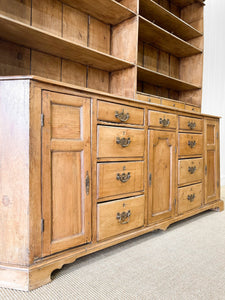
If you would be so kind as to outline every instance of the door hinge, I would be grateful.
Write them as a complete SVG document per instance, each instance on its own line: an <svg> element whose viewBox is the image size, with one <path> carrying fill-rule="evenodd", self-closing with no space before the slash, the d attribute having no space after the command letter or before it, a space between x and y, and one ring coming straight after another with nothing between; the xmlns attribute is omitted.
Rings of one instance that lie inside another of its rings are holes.
<svg viewBox="0 0 225 300"><path fill-rule="evenodd" d="M176 206L176 197L174 200L174 206Z"/></svg>
<svg viewBox="0 0 225 300"><path fill-rule="evenodd" d="M152 174L150 172L149 177L149 186L151 186L152 182Z"/></svg>
<svg viewBox="0 0 225 300"><path fill-rule="evenodd" d="M41 231L43 234L44 230L44 219L41 219Z"/></svg>
<svg viewBox="0 0 225 300"><path fill-rule="evenodd" d="M41 127L44 127L44 114L41 114Z"/></svg>
<svg viewBox="0 0 225 300"><path fill-rule="evenodd" d="M219 184L219 180L217 180L217 188L219 188L220 182Z"/></svg>
<svg viewBox="0 0 225 300"><path fill-rule="evenodd" d="M85 181L86 189L86 194L89 195L90 181L88 172L87 170L86 177L86 183Z"/></svg>
<svg viewBox="0 0 225 300"><path fill-rule="evenodd" d="M175 145L175 154L177 154L177 147Z"/></svg>
<svg viewBox="0 0 225 300"><path fill-rule="evenodd" d="M217 135L217 140L219 137L219 133L218 131L216 137Z"/></svg>
<svg viewBox="0 0 225 300"><path fill-rule="evenodd" d="M205 167L205 175L207 175L207 164Z"/></svg>

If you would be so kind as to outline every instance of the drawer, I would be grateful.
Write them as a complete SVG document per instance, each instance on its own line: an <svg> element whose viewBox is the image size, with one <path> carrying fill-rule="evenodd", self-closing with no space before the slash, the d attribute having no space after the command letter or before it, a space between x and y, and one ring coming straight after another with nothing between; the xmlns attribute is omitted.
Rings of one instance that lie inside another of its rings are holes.
<svg viewBox="0 0 225 300"><path fill-rule="evenodd" d="M203 120L201 119L180 116L179 119L179 129L182 130L197 131L202 132L203 130Z"/></svg>
<svg viewBox="0 0 225 300"><path fill-rule="evenodd" d="M111 196L116 196L134 192L143 191L144 187L143 185L144 175L144 162L122 162L120 163L99 163L97 166L97 198L103 198Z"/></svg>
<svg viewBox="0 0 225 300"><path fill-rule="evenodd" d="M197 112L201 112L201 108L196 106L186 104L185 107L186 110L191 111Z"/></svg>
<svg viewBox="0 0 225 300"><path fill-rule="evenodd" d="M130 157L144 157L144 130L140 129L135 129L120 127L98 126L98 141L97 154L99 158L116 158L121 157L125 158Z"/></svg>
<svg viewBox="0 0 225 300"><path fill-rule="evenodd" d="M98 120L116 123L120 123L138 125L144 125L144 109L137 108L119 104L111 103L103 101L98 101L97 112L97 116Z"/></svg>
<svg viewBox="0 0 225 300"><path fill-rule="evenodd" d="M196 159L189 159L179 160L178 163L178 183L179 185L184 184L186 184L202 180L203 178L203 158L198 158Z"/></svg>
<svg viewBox="0 0 225 300"><path fill-rule="evenodd" d="M203 155L203 135L201 134L191 134L179 133L179 155L182 156Z"/></svg>
<svg viewBox="0 0 225 300"><path fill-rule="evenodd" d="M142 94L137 93L136 99L137 98L139 100L146 101L150 103L159 104L161 104L161 99L159 98L148 95Z"/></svg>
<svg viewBox="0 0 225 300"><path fill-rule="evenodd" d="M119 200L108 202L102 203L97 205L97 240L99 241L128 231L136 228L144 226L144 196L137 196L139 197L134 197L126 199Z"/></svg>
<svg viewBox="0 0 225 300"><path fill-rule="evenodd" d="M202 205L203 196L202 183L199 184L191 185L187 187L179 188L178 189L178 213L181 214L185 212L193 209L198 208Z"/></svg>
<svg viewBox="0 0 225 300"><path fill-rule="evenodd" d="M185 103L179 102L180 101L167 100L163 100L162 98L162 105L173 107L180 109L185 109Z"/></svg>
<svg viewBox="0 0 225 300"><path fill-rule="evenodd" d="M165 112L150 111L149 109L149 112L148 125L152 127L165 128L176 129L177 125L177 116L173 114L163 113Z"/></svg>

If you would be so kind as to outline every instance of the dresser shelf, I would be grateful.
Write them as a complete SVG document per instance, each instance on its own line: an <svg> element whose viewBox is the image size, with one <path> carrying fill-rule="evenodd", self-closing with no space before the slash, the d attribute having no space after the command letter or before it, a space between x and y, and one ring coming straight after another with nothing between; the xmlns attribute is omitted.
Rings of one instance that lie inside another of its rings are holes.
<svg viewBox="0 0 225 300"><path fill-rule="evenodd" d="M181 8L182 8L189 5L196 3L204 4L204 1L206 0L172 0L172 3L177 6Z"/></svg>
<svg viewBox="0 0 225 300"><path fill-rule="evenodd" d="M63 0L62 2L74 8L78 9L83 12L87 13L101 21L107 24L110 24L115 25L120 23L125 20L134 16L136 15L133 11L122 5L118 2L114 0L97 0L93 1L87 0Z"/></svg>
<svg viewBox="0 0 225 300"><path fill-rule="evenodd" d="M167 88L173 89L177 91L185 91L199 89L202 87L195 85L189 83L161 73L153 71L144 67L139 66L137 67L138 71L138 80L146 82L151 84L154 85L162 87Z"/></svg>
<svg viewBox="0 0 225 300"><path fill-rule="evenodd" d="M139 36L140 40L144 42L149 43L153 46L174 55L180 58L202 53L202 51L198 48L186 42L158 26L144 18L140 16L139 19Z"/></svg>
<svg viewBox="0 0 225 300"><path fill-rule="evenodd" d="M171 33L185 40L189 40L197 37L202 36L202 33L197 30L193 27L166 9L152 0L141 0L140 3L140 15L152 22L153 22L154 20L157 25L162 27Z"/></svg>
<svg viewBox="0 0 225 300"><path fill-rule="evenodd" d="M0 36L1 38L14 43L30 48L57 56L76 62L109 72L123 69L134 66L133 64L104 53L95 50L75 43L60 37L44 31L14 20L4 16L0 15L0 28L1 26Z"/></svg>

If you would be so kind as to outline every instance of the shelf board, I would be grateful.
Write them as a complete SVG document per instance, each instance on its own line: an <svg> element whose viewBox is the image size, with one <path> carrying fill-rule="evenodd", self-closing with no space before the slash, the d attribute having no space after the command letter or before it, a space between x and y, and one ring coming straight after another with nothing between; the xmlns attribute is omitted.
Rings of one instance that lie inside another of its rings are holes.
<svg viewBox="0 0 225 300"><path fill-rule="evenodd" d="M122 5L118 2L114 0L96 0L92 1L88 0L62 0L63 3L70 5L70 6L88 14L107 24L110 24L115 25L120 23L125 20L130 18L136 15L133 11L126 7Z"/></svg>
<svg viewBox="0 0 225 300"><path fill-rule="evenodd" d="M149 20L152 21L154 20L158 26L160 26L164 28L168 31L185 40L189 40L197 37L202 36L202 33L197 30L187 23L166 9L155 2L151 0L140 0L140 15Z"/></svg>
<svg viewBox="0 0 225 300"><path fill-rule="evenodd" d="M145 42L149 43L153 46L167 52L180 58L202 53L202 51L198 48L194 46L179 38L151 22L144 18L140 16L139 17L139 39Z"/></svg>
<svg viewBox="0 0 225 300"><path fill-rule="evenodd" d="M133 64L104 53L97 51L87 47L82 46L65 39L17 21L11 19L4 16L0 15L0 38L23 46L47 53L83 64L99 69L111 72L134 66Z"/></svg>
<svg viewBox="0 0 225 300"><path fill-rule="evenodd" d="M182 8L191 4L195 3L199 3L204 5L204 1L206 0L172 0L172 3L181 8Z"/></svg>
<svg viewBox="0 0 225 300"><path fill-rule="evenodd" d="M146 82L156 86L158 86L179 91L184 91L200 89L202 87L195 85L186 82L164 74L157 72L151 70L140 66L138 66L137 69L137 74L138 80Z"/></svg>

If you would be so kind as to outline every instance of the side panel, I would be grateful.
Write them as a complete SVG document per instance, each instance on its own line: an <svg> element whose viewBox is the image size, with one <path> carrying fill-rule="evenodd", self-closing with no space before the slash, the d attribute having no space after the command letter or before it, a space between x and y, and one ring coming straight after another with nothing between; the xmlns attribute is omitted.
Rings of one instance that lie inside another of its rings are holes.
<svg viewBox="0 0 225 300"><path fill-rule="evenodd" d="M30 84L29 80L21 81L4 81L0 82L0 250L0 262L5 263L24 265L29 264L29 96Z"/></svg>

